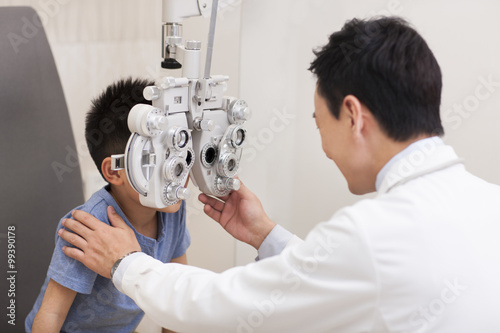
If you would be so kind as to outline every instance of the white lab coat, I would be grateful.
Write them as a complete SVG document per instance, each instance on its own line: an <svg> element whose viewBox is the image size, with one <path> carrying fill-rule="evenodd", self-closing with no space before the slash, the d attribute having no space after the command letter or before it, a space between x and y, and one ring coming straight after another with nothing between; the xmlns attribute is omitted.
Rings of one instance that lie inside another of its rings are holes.
<svg viewBox="0 0 500 333"><path fill-rule="evenodd" d="M179 332L340 332L423 332L456 333L500 333L500 187L486 182L468 173L458 159L452 148L441 143L417 150L391 165L382 182L376 198L361 201L336 213L329 221L317 225L303 242L294 236L280 254L243 267L232 268L220 274L179 264L164 264L143 254L130 255L120 265L114 277L115 285L134 300L155 322Z"/></svg>

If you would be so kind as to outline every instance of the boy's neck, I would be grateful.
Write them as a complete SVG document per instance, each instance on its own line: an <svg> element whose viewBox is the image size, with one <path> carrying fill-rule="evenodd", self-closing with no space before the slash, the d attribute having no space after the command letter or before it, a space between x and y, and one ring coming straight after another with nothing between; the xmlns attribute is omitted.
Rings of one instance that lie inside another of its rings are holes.
<svg viewBox="0 0 500 333"><path fill-rule="evenodd" d="M157 238L157 211L154 209L149 207L145 207L136 202L126 193L120 189L116 188L116 186L110 185L109 192L112 196L129 221L140 234L155 239Z"/></svg>

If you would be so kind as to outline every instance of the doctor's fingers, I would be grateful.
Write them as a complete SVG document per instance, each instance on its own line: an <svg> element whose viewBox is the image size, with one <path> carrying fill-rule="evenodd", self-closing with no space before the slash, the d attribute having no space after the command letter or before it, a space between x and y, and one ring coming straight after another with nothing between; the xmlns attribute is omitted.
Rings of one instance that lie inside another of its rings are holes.
<svg viewBox="0 0 500 333"><path fill-rule="evenodd" d="M210 205L206 204L204 207L204 211L209 217L218 222L220 222L221 214L221 212L216 210Z"/></svg>
<svg viewBox="0 0 500 333"><path fill-rule="evenodd" d="M72 210L71 214L74 220L78 221L83 225L87 227L92 230L96 230L105 226L109 226L106 223L102 222L89 213L79 210Z"/></svg>
<svg viewBox="0 0 500 333"><path fill-rule="evenodd" d="M76 234L80 236L82 238L87 240L94 231L85 225L78 221L73 219L67 218L62 221L63 228L64 227L72 231Z"/></svg>
<svg viewBox="0 0 500 333"><path fill-rule="evenodd" d="M61 238L74 246L75 246L83 250L85 249L87 245L87 241L81 236L70 231L63 229L59 229L58 234ZM64 225L68 225L68 223L63 223ZM70 220L74 222L76 221Z"/></svg>
<svg viewBox="0 0 500 333"><path fill-rule="evenodd" d="M76 248L68 247L69 246L64 246L62 249L64 254L69 257L77 260L81 262L83 262L82 261L84 257L84 252Z"/></svg>
<svg viewBox="0 0 500 333"><path fill-rule="evenodd" d="M218 199L211 197L208 196L204 194L200 194L199 196L199 200L206 205L208 205L214 209L215 210L220 212L224 209L225 203Z"/></svg>

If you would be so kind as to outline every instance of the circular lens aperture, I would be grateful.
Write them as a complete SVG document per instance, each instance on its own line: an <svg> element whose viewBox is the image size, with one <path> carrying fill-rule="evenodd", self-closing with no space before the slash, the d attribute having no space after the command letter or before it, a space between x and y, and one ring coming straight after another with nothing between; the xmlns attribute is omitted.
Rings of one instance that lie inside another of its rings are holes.
<svg viewBox="0 0 500 333"><path fill-rule="evenodd" d="M219 157L218 164L218 174L225 177L233 177L237 173L239 165L239 161L235 154L231 153L226 153Z"/></svg>
<svg viewBox="0 0 500 333"><path fill-rule="evenodd" d="M189 136L186 130L182 130L178 132L177 133L177 137L175 138L176 142L176 144L179 148L183 148L187 145L189 140Z"/></svg>
<svg viewBox="0 0 500 333"><path fill-rule="evenodd" d="M231 145L235 148L240 148L243 144L245 140L246 136L246 130L241 127L237 126L232 132L230 142L231 140Z"/></svg>
<svg viewBox="0 0 500 333"><path fill-rule="evenodd" d="M209 147L211 148L207 149L205 156L205 161L210 164L212 164L214 162L216 155L216 151L214 147Z"/></svg>
<svg viewBox="0 0 500 333"><path fill-rule="evenodd" d="M184 128L180 127L175 127L170 130L168 134L167 145L171 148L177 151L183 151L188 148L189 143L191 139L191 136L188 130Z"/></svg>
<svg viewBox="0 0 500 333"><path fill-rule="evenodd" d="M174 173L176 177L180 177L182 175L184 168L182 163L178 163L175 167L174 169Z"/></svg>
<svg viewBox="0 0 500 333"><path fill-rule="evenodd" d="M192 149L188 149L187 152L186 161L186 165L187 163L188 168L191 168L194 162L194 151Z"/></svg>
<svg viewBox="0 0 500 333"><path fill-rule="evenodd" d="M165 162L164 171L165 178L170 181L173 181L179 183L185 180L184 178L188 171L188 167L184 158L178 157L173 157Z"/></svg>
<svg viewBox="0 0 500 333"><path fill-rule="evenodd" d="M232 160L229 160L227 164L227 168L229 171L233 171L236 166L236 161L234 159L230 159Z"/></svg>
<svg viewBox="0 0 500 333"><path fill-rule="evenodd" d="M217 158L217 149L215 145L211 144L206 144L203 148L201 154L201 161L204 166L208 168L210 168L215 162Z"/></svg>

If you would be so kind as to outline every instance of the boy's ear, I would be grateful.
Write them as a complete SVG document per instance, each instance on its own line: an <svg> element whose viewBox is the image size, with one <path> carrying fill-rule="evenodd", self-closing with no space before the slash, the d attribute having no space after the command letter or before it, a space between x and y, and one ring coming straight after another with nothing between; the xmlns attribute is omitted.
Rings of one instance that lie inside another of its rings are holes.
<svg viewBox="0 0 500 333"><path fill-rule="evenodd" d="M124 178L127 175L123 172L121 172L125 170L112 170L111 167L111 157L106 157L103 161L101 165L101 170L104 177L110 184L117 185L122 185L124 182Z"/></svg>

